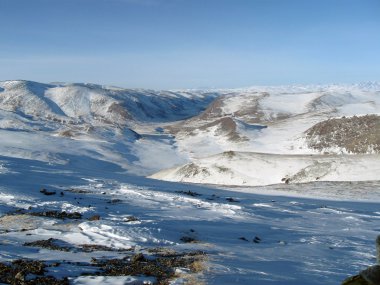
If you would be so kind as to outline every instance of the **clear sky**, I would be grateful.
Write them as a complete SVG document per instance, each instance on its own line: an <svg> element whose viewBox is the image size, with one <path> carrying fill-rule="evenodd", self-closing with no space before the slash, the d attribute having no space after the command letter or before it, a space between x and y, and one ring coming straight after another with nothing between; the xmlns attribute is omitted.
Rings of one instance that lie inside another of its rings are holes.
<svg viewBox="0 0 380 285"><path fill-rule="evenodd" d="M127 87L156 88L241 87L257 85L340 83L380 80L380 0L0 0L0 80L15 79L25 79L43 82L63 81L68 82L89 82Z"/></svg>

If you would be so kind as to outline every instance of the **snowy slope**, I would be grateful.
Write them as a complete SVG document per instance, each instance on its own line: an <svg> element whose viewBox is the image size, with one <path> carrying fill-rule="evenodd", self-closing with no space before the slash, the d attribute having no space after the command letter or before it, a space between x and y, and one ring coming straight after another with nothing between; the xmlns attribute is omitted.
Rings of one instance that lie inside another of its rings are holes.
<svg viewBox="0 0 380 285"><path fill-rule="evenodd" d="M0 201L0 262L25 258L41 260L48 264L60 263L47 269L47 274L60 278L68 276L73 284L116 284L154 282L155 278L142 276L92 277L99 269L92 263L93 258L118 258L129 257L137 253L152 256L151 250L161 250L181 252L202 251L207 254L201 272L193 273L185 268L177 276L177 284L183 284L185 279L200 284L290 284L338 284L345 278L375 262L373 241L378 233L380 195L378 182L335 183L322 183L296 185L268 186L264 188L232 189L206 187L167 183L121 174L111 165L93 161L89 169L88 162L79 160L73 166L59 165L54 166L36 161L1 157L1 163L10 172L1 174ZM55 211L80 212L84 217L77 219L62 219L28 215L45 211ZM68 250L51 249L38 246L28 246L24 244L51 239L57 239L56 243ZM48 197L40 192L41 187L57 193ZM85 245L91 245L95 250L84 252L80 249ZM192 238L197 242L189 243L183 242L182 237ZM96 249L96 245L107 246L116 250ZM330 200L332 196L336 199L360 200L362 202ZM308 195L315 198L297 198L298 195ZM99 220L88 220L95 215L99 215ZM86 272L89 276L79 276Z"/></svg>
<svg viewBox="0 0 380 285"><path fill-rule="evenodd" d="M303 183L317 181L363 181L378 180L380 171L380 155L357 155L353 156L347 155L282 155L251 153L233 152L232 151L196 160L186 165L158 172L150 177L168 181L175 181L212 184L233 185L245 185L253 186L284 183Z"/></svg>

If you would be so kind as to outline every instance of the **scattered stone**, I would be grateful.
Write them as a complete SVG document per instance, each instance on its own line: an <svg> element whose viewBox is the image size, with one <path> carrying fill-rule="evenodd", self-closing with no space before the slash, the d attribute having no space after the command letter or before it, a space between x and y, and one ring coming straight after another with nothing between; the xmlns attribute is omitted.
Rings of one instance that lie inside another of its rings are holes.
<svg viewBox="0 0 380 285"><path fill-rule="evenodd" d="M248 241L248 239L244 237L240 237L239 239L245 241L249 242Z"/></svg>
<svg viewBox="0 0 380 285"><path fill-rule="evenodd" d="M39 240L31 242L24 243L24 246L38 247L53 250L63 251L67 252L71 251L80 252L85 252L104 251L125 252L130 251L135 249L133 247L129 249L114 248L102 245L92 244L83 244L77 247L71 245L61 240L52 238L50 238L46 240Z"/></svg>
<svg viewBox="0 0 380 285"><path fill-rule="evenodd" d="M56 279L55 277L51 276L45 276L41 277L38 277L22 284L31 285L68 285L70 284L68 279L69 278L65 277L62 279Z"/></svg>
<svg viewBox="0 0 380 285"><path fill-rule="evenodd" d="M142 275L155 277L158 285L164 285L169 284L171 279L175 277L175 268L186 268L193 272L200 272L204 270L203 262L204 258L204 252L178 253L174 252L174 254L169 256L163 256L159 255L146 257L141 253L136 254L129 258L127 257L120 259L99 260L94 258L92 260L93 265L101 268L102 271L97 273L98 276L138 276Z"/></svg>
<svg viewBox="0 0 380 285"><path fill-rule="evenodd" d="M139 221L139 219L137 217L133 216L127 216L129 217L125 217L123 220L123 221L129 223L127 222Z"/></svg>
<svg viewBox="0 0 380 285"><path fill-rule="evenodd" d="M147 260L142 253L137 253L139 254L136 254L131 257L131 261L132 263L141 262L147 261Z"/></svg>
<svg viewBox="0 0 380 285"><path fill-rule="evenodd" d="M220 197L215 194L212 194L211 197L207 198L207 200L214 200L220 198Z"/></svg>
<svg viewBox="0 0 380 285"><path fill-rule="evenodd" d="M260 243L262 241L260 237L256 236L255 236L253 240L254 243Z"/></svg>
<svg viewBox="0 0 380 285"><path fill-rule="evenodd" d="M113 204L121 203L123 201L120 199L112 199L106 203Z"/></svg>
<svg viewBox="0 0 380 285"><path fill-rule="evenodd" d="M129 251L133 249L118 249L102 245L90 244L84 244L80 246L80 249L85 252L103 251L119 251L117 252L125 251Z"/></svg>
<svg viewBox="0 0 380 285"><path fill-rule="evenodd" d="M239 201L231 197L227 197L226 200L229 202L239 203Z"/></svg>
<svg viewBox="0 0 380 285"><path fill-rule="evenodd" d="M4 263L0 263L0 283L6 284L19 285L69 285L69 282L67 278L57 279L51 276L44 276L45 272L46 265L42 262L33 260L20 259L10 262Z"/></svg>
<svg viewBox="0 0 380 285"><path fill-rule="evenodd" d="M67 246L59 245L61 244L65 243L64 242L58 239L50 238L46 240L39 240L31 242L24 243L24 246L38 247L53 250L63 251L67 252L71 250L72 248Z"/></svg>
<svg viewBox="0 0 380 285"><path fill-rule="evenodd" d="M76 189L72 188L72 189L65 190L65 191L78 194L86 194L91 193L90 191L82 189Z"/></svg>
<svg viewBox="0 0 380 285"><path fill-rule="evenodd" d="M185 243L194 243L198 242L195 238L187 236L184 236L180 238L181 241Z"/></svg>
<svg viewBox="0 0 380 285"><path fill-rule="evenodd" d="M50 195L54 195L57 193L54 191L49 191L44 188L43 187L40 191L40 193L41 193L48 196Z"/></svg>
<svg viewBox="0 0 380 285"><path fill-rule="evenodd" d="M83 215L78 212L68 213L65 211L60 212L58 211L53 210L53 211L34 212L32 212L27 214L34 216L49 217L61 219L81 219Z"/></svg>
<svg viewBox="0 0 380 285"><path fill-rule="evenodd" d="M177 193L183 194L194 197L200 196L203 195L193 191L188 190L190 191L174 191Z"/></svg>
<svg viewBox="0 0 380 285"><path fill-rule="evenodd" d="M100 215L94 215L89 218L87 219L90 221L95 221L100 220Z"/></svg>
<svg viewBox="0 0 380 285"><path fill-rule="evenodd" d="M178 254L176 251L170 248L160 247L156 247L158 248L151 248L147 250L149 253L153 253L158 256L165 257L174 256Z"/></svg>

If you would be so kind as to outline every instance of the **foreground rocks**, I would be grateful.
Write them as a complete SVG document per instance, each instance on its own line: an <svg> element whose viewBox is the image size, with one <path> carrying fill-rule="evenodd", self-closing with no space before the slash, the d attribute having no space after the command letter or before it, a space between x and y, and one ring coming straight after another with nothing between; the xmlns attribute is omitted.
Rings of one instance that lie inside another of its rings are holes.
<svg viewBox="0 0 380 285"><path fill-rule="evenodd" d="M69 285L68 278L58 279L52 276L45 276L45 269L47 266L46 264L40 261L32 260L20 259L7 263L0 263L0 282L2 283L16 285Z"/></svg>
<svg viewBox="0 0 380 285"><path fill-rule="evenodd" d="M78 263L76 266L82 266L94 268L93 272L86 271L82 276L143 276L152 277L157 281L153 284L162 285L170 284L170 280L179 277L186 279L186 276L180 276L176 269L183 269L191 273L201 273L204 269L205 253L201 251L197 251L184 253L178 253L172 250L158 249L152 249L149 253L145 254L140 252L120 258L110 259L99 259L93 258L90 264L82 264ZM69 280L78 276L70 276L59 279L53 276L47 275L47 267L59 267L65 262L55 262L50 264L37 260L20 259L9 262L0 263L0 283L4 284L21 285L66 285L70 284ZM62 250L62 248L56 248L51 246L52 241L49 241L49 245L45 247L54 250ZM38 245L43 245L40 241ZM37 246L36 243L31 246ZM105 250L101 248L98 250Z"/></svg>

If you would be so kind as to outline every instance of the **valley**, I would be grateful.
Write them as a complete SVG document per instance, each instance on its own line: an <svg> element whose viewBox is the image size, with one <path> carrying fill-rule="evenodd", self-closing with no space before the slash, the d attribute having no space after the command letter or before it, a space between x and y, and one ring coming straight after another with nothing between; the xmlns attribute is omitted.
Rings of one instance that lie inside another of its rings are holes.
<svg viewBox="0 0 380 285"><path fill-rule="evenodd" d="M258 284L338 284L345 278L375 263L374 240L379 233L380 171L380 156L379 147L380 85L376 83L346 85L253 87L238 89L182 90L160 91L111 87L92 84L40 83L28 81L1 81L0 90L0 266L10 272L19 270L16 260L39 260L43 269L18 277L29 284L50 275L52 284L247 284L253 280ZM10 284L9 280L1 279L0 283ZM113 263L115 270L108 270Z"/></svg>

